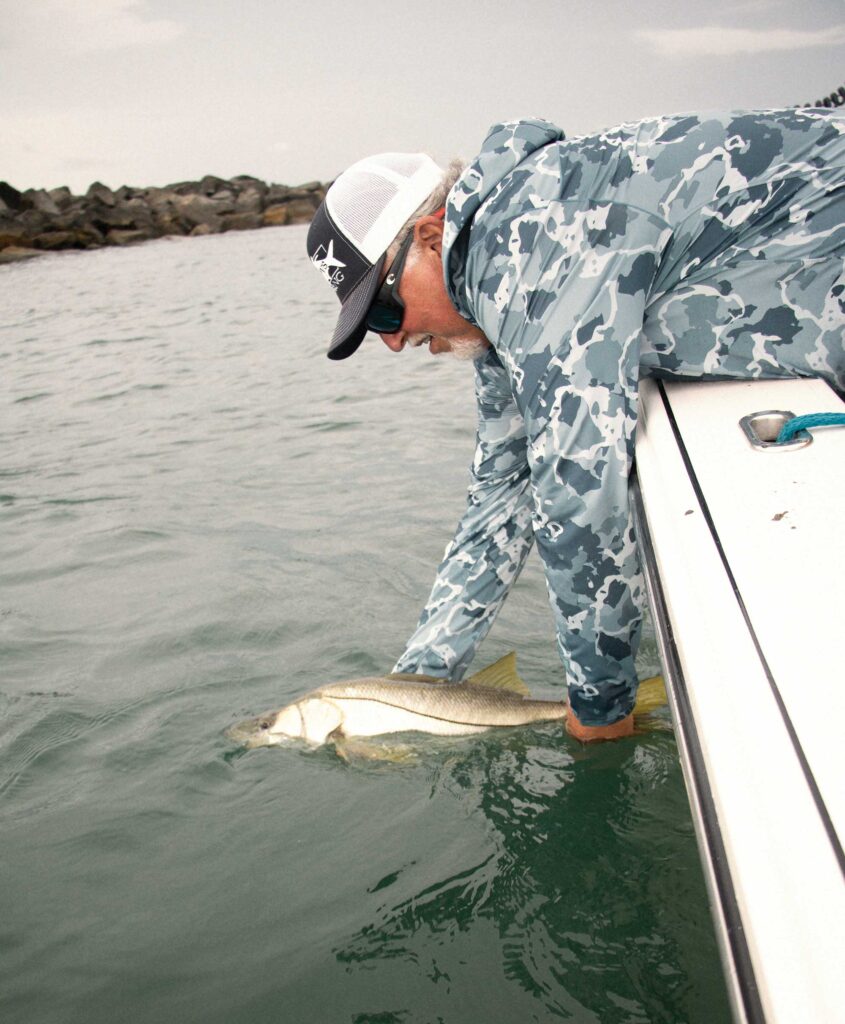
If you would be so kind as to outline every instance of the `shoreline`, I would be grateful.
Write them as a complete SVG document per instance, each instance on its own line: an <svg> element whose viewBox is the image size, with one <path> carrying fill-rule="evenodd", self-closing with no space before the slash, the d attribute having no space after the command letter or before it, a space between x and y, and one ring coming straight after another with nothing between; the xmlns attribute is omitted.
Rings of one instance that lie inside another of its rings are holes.
<svg viewBox="0 0 845 1024"><path fill-rule="evenodd" d="M0 182L0 264L17 262L52 252L130 245L167 236L196 236L310 222L330 184L314 181L296 186L269 183L245 174L226 180L209 174L198 181L185 181L161 187L123 187L113 190L95 181L84 195L74 195L68 187L19 191L5 182Z"/></svg>

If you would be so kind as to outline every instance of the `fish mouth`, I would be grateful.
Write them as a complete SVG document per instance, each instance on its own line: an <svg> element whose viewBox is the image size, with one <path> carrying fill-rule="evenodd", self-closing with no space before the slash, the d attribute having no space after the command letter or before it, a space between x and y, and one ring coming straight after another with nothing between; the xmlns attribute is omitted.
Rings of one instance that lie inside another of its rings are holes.
<svg viewBox="0 0 845 1024"><path fill-rule="evenodd" d="M235 729L229 729L224 732L226 738L241 748L248 750L279 745L279 739L270 737L242 732Z"/></svg>
<svg viewBox="0 0 845 1024"><path fill-rule="evenodd" d="M248 731L237 726L233 726L224 730L224 735L226 739L240 747L244 747L248 749L253 746L255 737Z"/></svg>
<svg viewBox="0 0 845 1024"><path fill-rule="evenodd" d="M259 716L258 718L250 719L237 723L224 730L224 736L231 741L247 749L251 749L279 744L281 737L277 734L273 734L269 729L266 723L266 716Z"/></svg>

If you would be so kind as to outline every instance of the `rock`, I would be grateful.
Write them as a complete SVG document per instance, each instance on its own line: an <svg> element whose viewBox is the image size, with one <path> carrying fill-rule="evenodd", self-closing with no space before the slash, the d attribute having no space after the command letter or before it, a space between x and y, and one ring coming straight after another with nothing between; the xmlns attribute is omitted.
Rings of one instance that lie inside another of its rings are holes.
<svg viewBox="0 0 845 1024"><path fill-rule="evenodd" d="M10 210L17 211L22 211L27 208L23 201L23 198L21 193L5 181L0 181L0 199Z"/></svg>
<svg viewBox="0 0 845 1024"><path fill-rule="evenodd" d="M113 229L122 230L150 230L150 237L155 238L154 223L154 212L142 199L131 199L123 203L116 203L114 207L105 206L98 201L90 204L85 208L74 210L68 226L80 227L90 224L106 235Z"/></svg>
<svg viewBox="0 0 845 1024"><path fill-rule="evenodd" d="M176 193L179 196L189 196L197 194L199 187L199 183L195 181L184 181L166 185L164 190Z"/></svg>
<svg viewBox="0 0 845 1024"><path fill-rule="evenodd" d="M144 190L142 197L152 209L157 209L167 207L174 207L179 198L179 194L170 189L152 187Z"/></svg>
<svg viewBox="0 0 845 1024"><path fill-rule="evenodd" d="M142 198L132 198L117 206L116 210L127 223L129 227L140 230L153 229L153 213L148 205Z"/></svg>
<svg viewBox="0 0 845 1024"><path fill-rule="evenodd" d="M206 175L199 183L197 187L197 192L209 197L213 196L217 192L224 189L228 189L230 183L222 179L212 175Z"/></svg>
<svg viewBox="0 0 845 1024"><path fill-rule="evenodd" d="M32 240L33 246L39 249L52 251L57 250L77 247L77 237L75 232L67 231L48 231L35 236Z"/></svg>
<svg viewBox="0 0 845 1024"><path fill-rule="evenodd" d="M16 224L23 229L26 234L31 237L51 228L51 218L47 215L39 211L32 209L25 209L23 212L18 214L16 218Z"/></svg>
<svg viewBox="0 0 845 1024"><path fill-rule="evenodd" d="M262 217L264 226L282 226L288 224L288 206L285 204L271 205L264 211L263 218Z"/></svg>
<svg viewBox="0 0 845 1024"><path fill-rule="evenodd" d="M251 188L242 192L237 198L235 202L235 209L237 213L260 213L264 205L262 195L256 190Z"/></svg>
<svg viewBox="0 0 845 1024"><path fill-rule="evenodd" d="M58 230L72 230L87 226L90 222L91 212L83 202L75 202L61 213L58 217L52 219L52 228Z"/></svg>
<svg viewBox="0 0 845 1024"><path fill-rule="evenodd" d="M316 193L310 190L302 188L297 186L297 187L289 189L287 198L288 200L303 199L311 201L315 207L320 203Z"/></svg>
<svg viewBox="0 0 845 1024"><path fill-rule="evenodd" d="M279 184L270 185L250 175L239 175L229 181L210 174L196 182L181 182L162 188L155 187L139 189L124 185L114 191L99 182L93 182L84 196L76 196L65 186L49 190L29 188L24 194L5 182L0 182L0 251L16 250L15 259L27 258L20 254L72 248L94 248L105 244L119 246L167 235L204 235L233 230L250 230L266 226L306 223L310 221L327 188L318 182L308 182L295 188Z"/></svg>
<svg viewBox="0 0 845 1024"><path fill-rule="evenodd" d="M218 210L221 215L236 212L236 206L237 194L233 191L229 189L221 189L216 192L210 197L217 205Z"/></svg>
<svg viewBox="0 0 845 1024"><path fill-rule="evenodd" d="M96 200L106 206L110 207L116 205L116 199L114 194L111 189L99 182L92 183L87 192L85 198L89 200Z"/></svg>
<svg viewBox="0 0 845 1024"><path fill-rule="evenodd" d="M31 209L34 209L49 216L58 216L60 213L60 209L47 191L42 190L28 189L21 195Z"/></svg>
<svg viewBox="0 0 845 1024"><path fill-rule="evenodd" d="M220 228L220 207L213 200L203 196L191 195L179 198L176 204L176 211L179 217L190 229L201 224L207 224L212 227Z"/></svg>
<svg viewBox="0 0 845 1024"><path fill-rule="evenodd" d="M175 211L170 209L161 208L154 212L153 222L158 235L183 235L188 233L190 229L186 227L185 223L181 220Z"/></svg>
<svg viewBox="0 0 845 1024"><path fill-rule="evenodd" d="M64 211L73 204L74 198L69 188L65 186L61 186L48 191L48 194L60 211Z"/></svg>
<svg viewBox="0 0 845 1024"><path fill-rule="evenodd" d="M152 239L154 235L151 231L143 230L129 230L113 229L108 231L105 238L105 244L110 245L123 246Z"/></svg>
<svg viewBox="0 0 845 1024"><path fill-rule="evenodd" d="M267 184L260 179L247 175L239 175L231 179L231 184L239 191L245 191L249 190L256 191L263 195L267 192L268 188Z"/></svg>
<svg viewBox="0 0 845 1024"><path fill-rule="evenodd" d="M28 240L28 234L13 226L11 227L0 227L0 250L10 247L23 247Z"/></svg>
<svg viewBox="0 0 845 1024"><path fill-rule="evenodd" d="M301 198L299 199L294 199L287 203L288 215L287 224L296 224L307 223L312 220L317 207L320 204L312 199Z"/></svg>
<svg viewBox="0 0 845 1024"><path fill-rule="evenodd" d="M288 186L272 184L269 188L265 196L265 203L269 206L281 203L287 200L290 194L291 190Z"/></svg>
<svg viewBox="0 0 845 1024"><path fill-rule="evenodd" d="M122 204L111 207L105 206L98 202L91 205L88 210L82 212L82 220L93 225L100 231L106 234L112 229L123 229L128 230L136 228L135 213L127 204ZM150 224L152 219L150 215Z"/></svg>
<svg viewBox="0 0 845 1024"><path fill-rule="evenodd" d="M42 255L44 251L25 247L11 246L0 251L0 264L16 262Z"/></svg>
<svg viewBox="0 0 845 1024"><path fill-rule="evenodd" d="M222 231L239 230L251 230L259 228L263 226L263 220L260 212L244 212L227 215L222 218Z"/></svg>
<svg viewBox="0 0 845 1024"><path fill-rule="evenodd" d="M76 243L79 248L88 249L100 247L105 244L105 235L91 224L77 228L73 232L76 239Z"/></svg>

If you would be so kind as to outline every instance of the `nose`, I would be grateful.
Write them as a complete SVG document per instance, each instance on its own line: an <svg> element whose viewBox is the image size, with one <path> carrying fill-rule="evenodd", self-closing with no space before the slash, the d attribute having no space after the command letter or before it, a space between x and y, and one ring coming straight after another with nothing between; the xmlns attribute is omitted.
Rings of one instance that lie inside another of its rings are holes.
<svg viewBox="0 0 845 1024"><path fill-rule="evenodd" d="M404 332L398 332L393 334L381 334L379 335L381 339L388 348L395 352L400 352L404 346L405 342L405 336Z"/></svg>

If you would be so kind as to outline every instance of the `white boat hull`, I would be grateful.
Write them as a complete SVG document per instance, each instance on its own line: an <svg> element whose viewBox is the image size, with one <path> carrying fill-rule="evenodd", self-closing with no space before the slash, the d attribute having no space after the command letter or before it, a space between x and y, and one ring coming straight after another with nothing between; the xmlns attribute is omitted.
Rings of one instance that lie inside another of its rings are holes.
<svg viewBox="0 0 845 1024"><path fill-rule="evenodd" d="M814 431L812 444L792 451L755 450L739 426L741 418L759 410L785 409L797 414L843 411L843 404L824 382L810 380L664 384L649 380L642 383L633 498L639 536L685 774L737 1020L779 1022L844 1020L841 971L845 958L845 900L843 842L845 835L845 739L845 427Z"/></svg>

